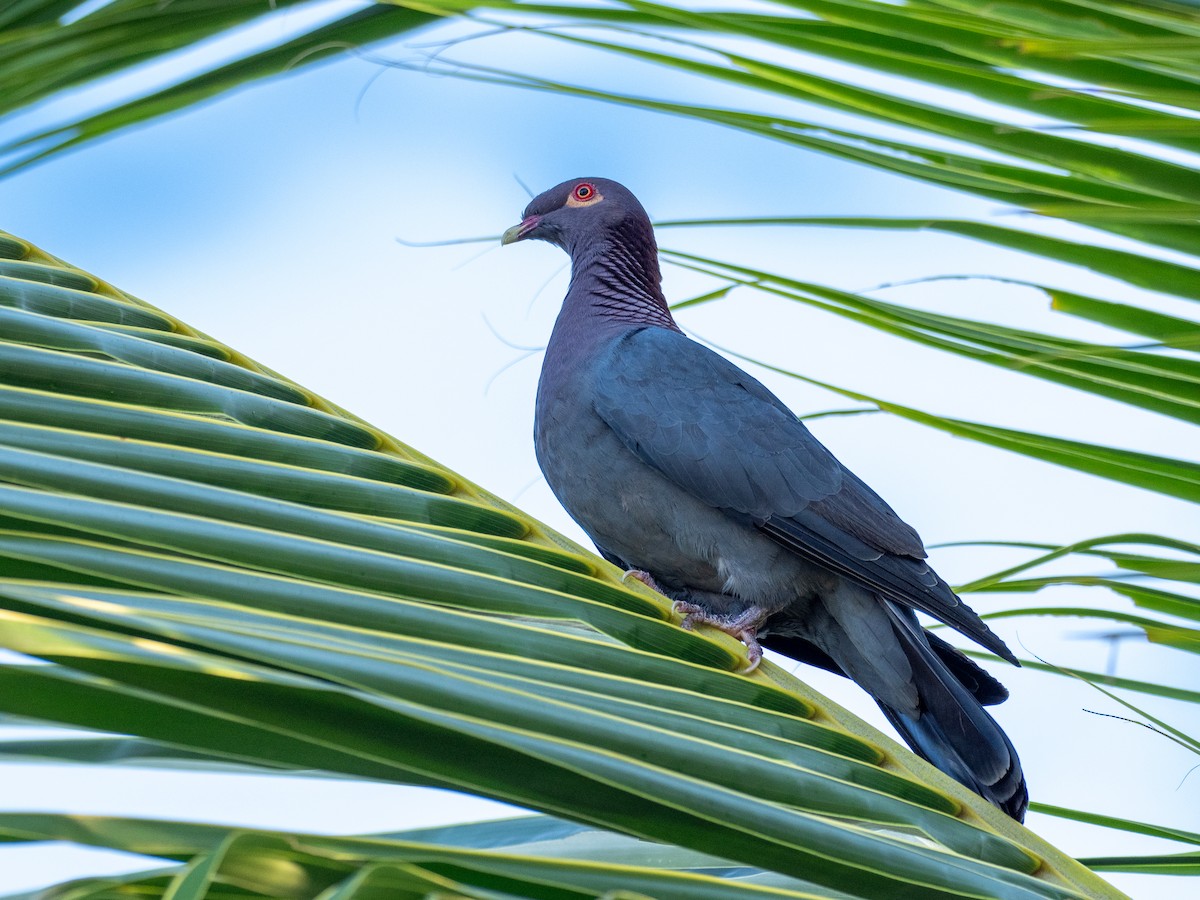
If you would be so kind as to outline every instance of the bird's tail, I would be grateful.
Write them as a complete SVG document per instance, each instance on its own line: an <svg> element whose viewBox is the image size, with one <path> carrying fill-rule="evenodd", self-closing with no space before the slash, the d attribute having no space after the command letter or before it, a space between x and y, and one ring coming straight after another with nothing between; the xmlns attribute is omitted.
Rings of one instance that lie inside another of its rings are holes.
<svg viewBox="0 0 1200 900"><path fill-rule="evenodd" d="M1007 695L995 680L958 651L924 630L910 611L889 606L895 628L911 664L921 706L916 714L892 708L880 702L881 709L914 751L942 771L962 783L1018 821L1023 821L1028 802L1028 791L1016 751L1004 731L984 709L982 704L1000 702Z"/></svg>

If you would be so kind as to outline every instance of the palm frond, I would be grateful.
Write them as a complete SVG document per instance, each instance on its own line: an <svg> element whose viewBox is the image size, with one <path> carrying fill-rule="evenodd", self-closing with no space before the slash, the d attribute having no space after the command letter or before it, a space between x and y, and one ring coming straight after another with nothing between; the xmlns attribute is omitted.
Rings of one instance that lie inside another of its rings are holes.
<svg viewBox="0 0 1200 900"><path fill-rule="evenodd" d="M623 585L617 571L381 433L165 315L91 278L92 290L9 278L0 283L6 310L1 395L27 416L10 418L0 439L5 484L0 485L0 643L50 665L0 665L0 709L9 714L141 738L136 754L177 746L186 765L204 759L461 789L633 837L659 841L819 886L817 896L1115 896L1110 889L971 794L772 666L750 678L736 674L742 648L676 627L664 597ZM345 880L349 893L410 876L408 851L345 839L238 833L184 851L186 866L167 881L157 872L141 888L205 893L231 868L269 872L278 853L308 872L304 897ZM622 885L671 896L670 873L621 870ZM14 239L29 261L85 278ZM520 871L558 871L564 864L541 858L513 863ZM125 330L132 325L185 339L165 343ZM446 865L474 865L441 847L433 855Z"/></svg>

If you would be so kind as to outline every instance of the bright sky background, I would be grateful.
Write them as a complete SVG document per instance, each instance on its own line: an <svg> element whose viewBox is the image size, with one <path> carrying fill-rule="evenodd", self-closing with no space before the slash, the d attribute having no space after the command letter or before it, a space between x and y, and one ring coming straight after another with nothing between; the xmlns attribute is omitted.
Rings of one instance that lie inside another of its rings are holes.
<svg viewBox="0 0 1200 900"><path fill-rule="evenodd" d="M139 296L348 409L573 537L584 540L539 477L530 439L539 354L525 351L545 344L567 280L566 257L546 244L411 249L395 242L497 234L517 221L527 199L514 174L537 191L581 174L612 177L632 188L655 218L757 214L958 216L1016 224L999 206L737 133L678 119L346 60L248 90L0 181L0 227ZM914 346L836 317L742 291L679 316L692 335L823 380L938 413L1172 456L1195 457L1195 431L1171 419L1135 413L1087 395ZM817 420L811 429L920 531L927 544L975 538L1067 542L1134 530L1200 540L1194 508L1145 491L1119 486L877 415ZM484 817L501 807L439 792L332 781L41 765L0 766L0 803L6 809L179 817L300 830L388 830ZM1200 828L1200 773L1187 777L1196 757L1148 730L1084 711L1125 712L1088 686L997 665L992 666L1013 692L996 716L1020 750L1034 799L1191 829ZM987 273L1063 285L1116 300L1144 295L1106 279L954 238L936 235L781 229L662 231L659 243L851 290L936 274ZM1128 337L1053 315L1037 292L983 282L958 281L883 291L875 295L941 311L1109 342ZM586 54L534 36L512 35L456 47L447 56L533 69L645 92L678 92L681 79L632 63ZM1087 636L1107 627L1097 621L1026 619L996 623L1016 652L1103 672L1110 650ZM0 848L0 892L28 889L76 875L127 868L128 858L54 846ZM1028 825L1068 851L1089 855L1146 852L1168 846L1032 814ZM1127 640L1120 649L1117 674L1182 685L1198 682L1196 657ZM987 574L1025 554L944 548L932 560L952 584ZM797 381L753 370L800 414L849 405ZM883 728L882 718L864 693L835 677L805 669L797 674ZM1111 876L1137 898L1178 898L1179 880ZM1195 735L1200 729L1195 711L1138 695L1133 701ZM668 266L665 289L676 301L711 290L713 282ZM833 118L729 91L696 99ZM421 34L378 55L417 59L413 45L456 33L453 27ZM1039 602L1075 605L1092 597L1067 588L1038 596ZM970 601L981 613L1022 601L988 594ZM1047 225L1042 230L1078 237L1085 232Z"/></svg>

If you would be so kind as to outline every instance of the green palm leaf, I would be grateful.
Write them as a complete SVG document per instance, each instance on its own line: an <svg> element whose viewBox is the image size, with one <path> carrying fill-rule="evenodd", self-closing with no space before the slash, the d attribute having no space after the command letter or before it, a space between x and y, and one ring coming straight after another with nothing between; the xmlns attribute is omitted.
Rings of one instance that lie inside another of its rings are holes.
<svg viewBox="0 0 1200 900"><path fill-rule="evenodd" d="M1114 897L1111 890L969 793L773 667L749 679L737 674L741 649L673 626L663 598L622 585L614 570L401 445L182 325L93 279L91 291L9 277L1 286L10 323L1 346L4 407L15 411L0 434L5 484L0 485L0 642L51 665L0 665L0 709L11 714L143 738L137 752L176 746L180 765L212 760L458 788L633 836L671 844L814 885L818 896ZM346 894L423 883L422 859L367 842L247 833L171 854L187 863L167 881L158 873L128 883L181 896L219 896L228 871L271 872L271 860L285 857L307 873L294 888L303 897L338 886ZM695 896L657 870L638 875L568 872L584 893L620 884L659 896ZM563 864L489 859L486 883L467 882L470 890L492 890L499 879ZM85 277L27 247L23 255L81 285ZM132 324L180 339L165 343L125 330ZM446 865L474 867L441 846L432 857ZM139 849L101 828L105 846ZM219 433L220 453L196 447Z"/></svg>
<svg viewBox="0 0 1200 900"><path fill-rule="evenodd" d="M1109 897L1108 888L922 763L776 670L745 679L734 641L681 631L657 595L620 583L603 563L425 457L178 321L10 236L0 238L0 634L47 666L0 665L0 713L87 727L101 734L0 743L9 756L326 773L455 787L574 817L622 861L656 859L625 883L581 865L539 869L546 859L391 854L302 835L218 830L170 855L177 867L61 888L67 896L494 896L699 895L698 890L769 890L795 896L1052 896L1060 888ZM1197 423L1196 317L1160 303L1200 298L1195 116L1200 14L1193 3L1072 0L1000 5L951 0L789 0L768 12L697 11L638 0L602 7L473 0L376 4L331 20L285 17L316 2L17 0L0 12L0 175L120 130L453 16L555 27L542 35L573 51L600 51L687 77L693 100L623 93L608 85L448 59L447 74L690 118L981 197L1029 215L1011 227L961 219L785 216L673 223L941 231L1100 274L1119 296L1011 277L1022 255L997 276L1041 290L1057 313L1130 336L1117 344L1083 341L882 302L751 264L675 254L675 261L714 278L717 287L683 305L726 300L739 285L810 306L920 345L1097 395L1144 413ZM1039 555L963 589L1017 595L1066 585L1123 597L1147 615L1074 605L1074 610L1133 625L1175 647L1194 648L1196 548L1165 536L1129 535L1059 547L1021 543ZM1197 463L1175 448L1143 453L937 414L925 403L895 403L776 367L855 401L950 434L1191 502L1200 497ZM243 42L177 76L154 71L139 95L111 94L85 109L56 103L78 89L230 36ZM33 841L61 837L132 849L131 830L111 819L84 830L63 817L29 824ZM1193 690L1029 661L1029 667L1195 704ZM1091 858L1101 869L1194 875L1193 857ZM1027 572L1069 554L1117 567L1095 575ZM432 736L488 765L425 757L414 735ZM827 59L885 77L868 83L832 78L809 60ZM739 91L740 107L696 102L712 84ZM912 81L983 101L913 99ZM1059 617L1070 612L1049 604L1000 613ZM384 746L371 728L410 734L408 744ZM763 788L752 791L730 773L746 768ZM1078 813L1103 827L1124 827L1104 813ZM1035 217L1059 219L1071 229L1049 231ZM1160 295L1129 300L1127 284ZM312 703L305 719L280 713ZM662 749L669 767L644 763ZM1045 862L1032 879L1028 853Z"/></svg>

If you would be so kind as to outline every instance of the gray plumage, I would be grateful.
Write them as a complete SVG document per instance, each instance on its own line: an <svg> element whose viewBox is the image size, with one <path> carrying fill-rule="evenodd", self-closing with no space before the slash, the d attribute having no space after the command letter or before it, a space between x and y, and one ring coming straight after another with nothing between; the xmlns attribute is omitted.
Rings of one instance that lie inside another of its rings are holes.
<svg viewBox="0 0 1200 900"><path fill-rule="evenodd" d="M1024 814L1028 796L1017 756L1005 734L981 706L1001 702L1008 694L998 682L954 648L922 629L913 610L928 613L1015 664L1011 652L929 567L920 537L882 499L837 460L768 389L728 360L687 338L676 325L661 291L657 250L649 219L632 193L612 180L593 178L567 181L535 198L502 242L540 238L564 248L572 258L571 282L547 349L537 395L535 445L539 464L555 495L608 559L643 576L689 612L685 625L703 621L744 639L755 662L759 643L849 677L870 693L915 751L1019 820Z"/></svg>

